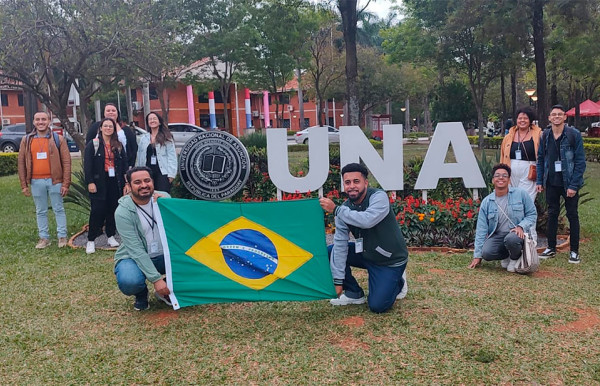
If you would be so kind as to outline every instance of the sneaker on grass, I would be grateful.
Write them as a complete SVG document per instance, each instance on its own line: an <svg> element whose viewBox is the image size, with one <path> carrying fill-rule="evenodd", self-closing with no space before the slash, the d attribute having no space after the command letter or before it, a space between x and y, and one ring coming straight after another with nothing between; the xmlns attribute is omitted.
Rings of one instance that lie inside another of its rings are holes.
<svg viewBox="0 0 600 386"><path fill-rule="evenodd" d="M510 258L506 258L502 260L501 261L501 267L505 269L507 269L510 262Z"/></svg>
<svg viewBox="0 0 600 386"><path fill-rule="evenodd" d="M164 297L157 292L154 293L155 296L158 300L163 302L169 306L172 306L172 302L171 304L169 297Z"/></svg>
<svg viewBox="0 0 600 386"><path fill-rule="evenodd" d="M571 263L575 264L579 264L581 260L580 259L579 253L572 251L571 250L570 255L568 262Z"/></svg>
<svg viewBox="0 0 600 386"><path fill-rule="evenodd" d="M147 310L150 308L147 296L147 294L144 296L136 297L134 304L134 309L137 311L142 311Z"/></svg>
<svg viewBox="0 0 600 386"><path fill-rule="evenodd" d="M510 259L510 260L506 269L508 270L506 271L513 273L517 271L515 270L518 260L514 260Z"/></svg>
<svg viewBox="0 0 600 386"><path fill-rule="evenodd" d="M354 298L347 297L343 292L342 294L339 298L331 299L330 302L331 305L338 306L355 305L364 304L366 301L366 297Z"/></svg>
<svg viewBox="0 0 600 386"><path fill-rule="evenodd" d="M35 248L38 249L43 249L51 245L51 241L48 239L40 239L36 245Z"/></svg>
<svg viewBox="0 0 600 386"><path fill-rule="evenodd" d="M556 254L556 249L554 248L546 248L539 256L540 259L546 259L554 257Z"/></svg>
<svg viewBox="0 0 600 386"><path fill-rule="evenodd" d="M396 300L404 299L406 296L408 292L408 285L406 277L406 270L405 270L402 276L402 277L404 281L404 285L400 293L397 295Z"/></svg>
<svg viewBox="0 0 600 386"><path fill-rule="evenodd" d="M58 239L58 248L62 248L66 246L67 246L68 241L66 237L63 237Z"/></svg>

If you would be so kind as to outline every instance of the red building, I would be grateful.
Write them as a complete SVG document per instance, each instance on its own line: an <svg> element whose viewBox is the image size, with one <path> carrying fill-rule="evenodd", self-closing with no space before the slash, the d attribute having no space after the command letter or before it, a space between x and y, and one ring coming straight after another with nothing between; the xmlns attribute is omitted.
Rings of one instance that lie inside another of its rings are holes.
<svg viewBox="0 0 600 386"><path fill-rule="evenodd" d="M0 115L2 126L19 123L25 123L25 116L23 95L23 91L15 87L7 86L1 86L0 89Z"/></svg>

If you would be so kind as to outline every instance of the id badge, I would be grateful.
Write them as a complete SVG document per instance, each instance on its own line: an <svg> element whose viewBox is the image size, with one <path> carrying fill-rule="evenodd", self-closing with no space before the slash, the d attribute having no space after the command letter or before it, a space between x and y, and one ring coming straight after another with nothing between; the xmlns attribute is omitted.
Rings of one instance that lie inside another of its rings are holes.
<svg viewBox="0 0 600 386"><path fill-rule="evenodd" d="M555 161L554 165L555 167L555 172L561 172L562 170L562 162L560 161Z"/></svg>
<svg viewBox="0 0 600 386"><path fill-rule="evenodd" d="M516 150L515 152L515 156L516 160L520 160L522 159L521 152L520 150Z"/></svg>
<svg viewBox="0 0 600 386"><path fill-rule="evenodd" d="M363 239L361 238L359 238L355 240L355 253L362 253L363 251Z"/></svg>
<svg viewBox="0 0 600 386"><path fill-rule="evenodd" d="M38 152L37 155L36 154L38 160L42 160L47 159L47 153L45 152Z"/></svg>
<svg viewBox="0 0 600 386"><path fill-rule="evenodd" d="M150 245L150 253L158 253L158 242L152 242Z"/></svg>
<svg viewBox="0 0 600 386"><path fill-rule="evenodd" d="M115 177L115 171L114 167L109 167L108 170L108 176L111 177Z"/></svg>
<svg viewBox="0 0 600 386"><path fill-rule="evenodd" d="M157 163L157 157L155 156L151 156L151 160L150 161L151 165L156 165Z"/></svg>

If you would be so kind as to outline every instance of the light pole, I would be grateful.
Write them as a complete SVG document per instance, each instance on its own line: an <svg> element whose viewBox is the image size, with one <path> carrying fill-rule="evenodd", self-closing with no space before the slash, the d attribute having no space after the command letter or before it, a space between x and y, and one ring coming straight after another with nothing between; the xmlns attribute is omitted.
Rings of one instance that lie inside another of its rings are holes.
<svg viewBox="0 0 600 386"><path fill-rule="evenodd" d="M407 126L407 123L405 123L409 120L406 119L406 107L402 107L399 109L403 112L404 116L405 125ZM404 131L407 132L408 128L405 128Z"/></svg>
<svg viewBox="0 0 600 386"><path fill-rule="evenodd" d="M525 92L529 99L529 103L531 107L532 106L532 102L533 96L537 90L529 88L531 89L526 89ZM537 101L537 97L536 95L536 99Z"/></svg>

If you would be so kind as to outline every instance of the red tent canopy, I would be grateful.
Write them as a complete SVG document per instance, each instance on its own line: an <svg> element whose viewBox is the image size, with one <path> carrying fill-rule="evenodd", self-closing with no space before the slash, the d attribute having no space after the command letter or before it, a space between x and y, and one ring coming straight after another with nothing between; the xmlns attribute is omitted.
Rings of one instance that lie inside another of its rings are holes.
<svg viewBox="0 0 600 386"><path fill-rule="evenodd" d="M580 117L587 117L600 116L600 105L588 99L579 105L580 109ZM570 117L575 116L575 108L572 108L566 112L566 115Z"/></svg>

